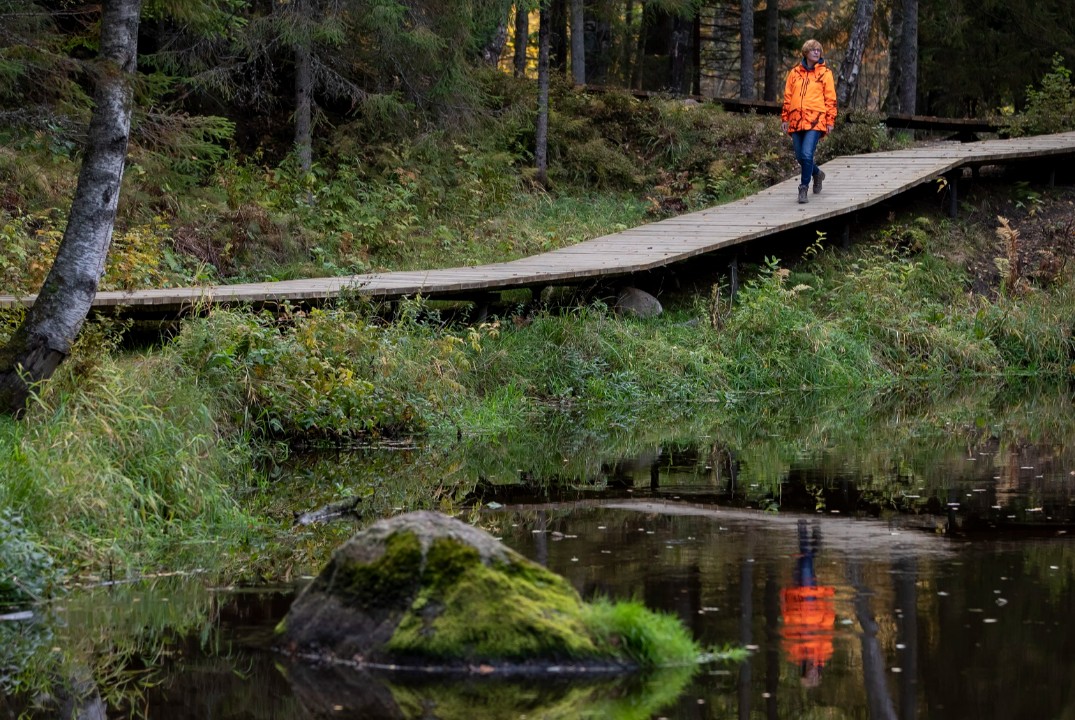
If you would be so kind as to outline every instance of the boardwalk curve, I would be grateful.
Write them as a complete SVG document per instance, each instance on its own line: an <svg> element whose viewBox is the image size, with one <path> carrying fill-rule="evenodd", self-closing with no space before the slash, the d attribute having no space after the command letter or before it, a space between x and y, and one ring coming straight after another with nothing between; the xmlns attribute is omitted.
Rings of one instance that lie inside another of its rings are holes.
<svg viewBox="0 0 1075 720"><path fill-rule="evenodd" d="M128 291L106 291L97 293L93 307L139 309L168 314L214 303L240 304L297 303L321 301L348 292L387 300L420 294L428 297L574 283L587 279L627 275L660 267L742 243L849 214L966 167L1075 155L1075 132L1033 137L965 143L941 143L891 152L838 157L823 165L826 174L825 193L810 196L809 204L796 204L797 176L744 199L607 235L560 249L507 262L476 266L228 285ZM34 296L0 296L0 309L32 304Z"/></svg>

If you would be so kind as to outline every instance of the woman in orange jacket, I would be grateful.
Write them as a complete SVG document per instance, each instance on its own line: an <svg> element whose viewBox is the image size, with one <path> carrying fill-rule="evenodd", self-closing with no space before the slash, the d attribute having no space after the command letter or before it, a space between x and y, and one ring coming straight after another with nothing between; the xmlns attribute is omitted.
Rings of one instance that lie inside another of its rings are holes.
<svg viewBox="0 0 1075 720"><path fill-rule="evenodd" d="M834 79L822 56L822 45L817 41L811 38L802 45L802 60L792 68L787 77L782 112L782 130L792 136L796 158L801 166L801 180L798 190L798 203L808 203L807 191L812 178L814 194L821 192L825 175L813 161L817 144L821 138L833 130L837 112L837 105Z"/></svg>

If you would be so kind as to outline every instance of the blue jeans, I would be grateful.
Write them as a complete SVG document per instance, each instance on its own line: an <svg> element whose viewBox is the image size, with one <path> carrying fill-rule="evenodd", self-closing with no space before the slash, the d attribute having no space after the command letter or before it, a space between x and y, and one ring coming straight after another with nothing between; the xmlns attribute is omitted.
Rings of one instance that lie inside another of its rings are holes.
<svg viewBox="0 0 1075 720"><path fill-rule="evenodd" d="M820 171L814 161L816 147L822 135L819 130L806 130L804 131L797 131L791 134L795 155L802 168L800 185L809 185L811 180Z"/></svg>

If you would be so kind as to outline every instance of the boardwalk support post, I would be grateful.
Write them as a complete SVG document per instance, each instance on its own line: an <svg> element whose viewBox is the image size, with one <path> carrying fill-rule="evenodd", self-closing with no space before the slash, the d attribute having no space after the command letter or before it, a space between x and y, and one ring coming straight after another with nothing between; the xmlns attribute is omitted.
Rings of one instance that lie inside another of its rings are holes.
<svg viewBox="0 0 1075 720"><path fill-rule="evenodd" d="M851 250L851 233L850 231L851 227L849 221L845 221L842 226L841 241L842 250Z"/></svg>
<svg viewBox="0 0 1075 720"><path fill-rule="evenodd" d="M491 311L491 307L498 299L498 295L494 293L480 293L474 298L471 313L470 322L473 324L480 324L485 322L488 318Z"/></svg>
<svg viewBox="0 0 1075 720"><path fill-rule="evenodd" d="M948 213L950 218L956 218L958 214L958 184L961 172L956 171L947 174L946 179L947 179L949 195L948 198Z"/></svg>
<svg viewBox="0 0 1075 720"><path fill-rule="evenodd" d="M734 255L729 265L730 279L730 295L729 302L733 304L739 287L738 270L738 257Z"/></svg>

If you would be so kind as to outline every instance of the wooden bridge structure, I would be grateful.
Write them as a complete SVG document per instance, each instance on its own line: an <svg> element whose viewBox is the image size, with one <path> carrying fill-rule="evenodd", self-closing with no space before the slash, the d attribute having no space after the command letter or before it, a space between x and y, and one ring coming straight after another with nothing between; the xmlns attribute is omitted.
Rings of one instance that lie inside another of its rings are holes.
<svg viewBox="0 0 1075 720"><path fill-rule="evenodd" d="M939 178L947 178L950 213L955 214L960 179L982 167L1036 161L1052 167L1075 158L1075 131L1061 134L968 143L941 142L904 150L834 158L822 166L827 176L822 194L810 194L809 204L796 203L797 176L747 198L585 241L571 246L520 259L486 265L227 285L124 291L97 292L93 309L138 315L173 316L215 303L256 305L317 304L346 293L387 300L420 295L429 298L474 296L521 288L536 289L630 276L799 228L804 228L848 216ZM0 309L32 304L35 296L0 296Z"/></svg>

